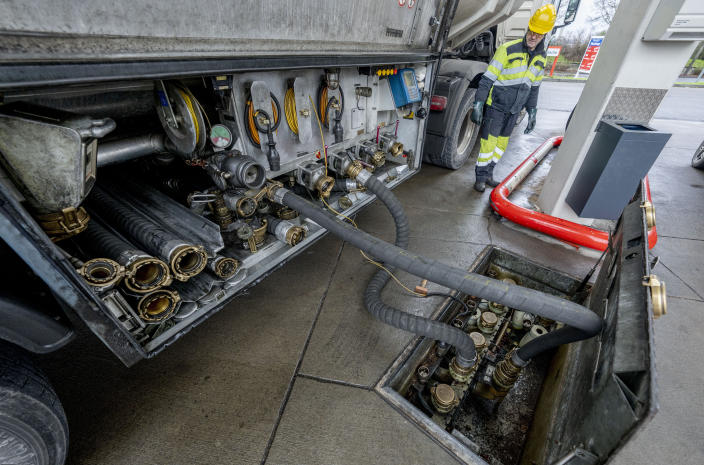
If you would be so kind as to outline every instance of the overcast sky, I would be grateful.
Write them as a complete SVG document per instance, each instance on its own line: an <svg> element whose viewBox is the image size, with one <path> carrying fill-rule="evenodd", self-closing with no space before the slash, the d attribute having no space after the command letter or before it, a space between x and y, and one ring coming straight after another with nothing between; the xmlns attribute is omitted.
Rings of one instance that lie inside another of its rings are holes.
<svg viewBox="0 0 704 465"><path fill-rule="evenodd" d="M594 5L593 0L581 0L580 5L575 21L569 26L566 28L575 29L581 29L592 30L593 28L591 23L590 18L595 12L593 11Z"/></svg>
<svg viewBox="0 0 704 465"><path fill-rule="evenodd" d="M575 20L571 25L567 26L563 29L566 32L573 32L577 30L584 30L593 32L595 34L607 28L602 24L593 25L589 18L596 15L594 0L581 0L577 15Z"/></svg>

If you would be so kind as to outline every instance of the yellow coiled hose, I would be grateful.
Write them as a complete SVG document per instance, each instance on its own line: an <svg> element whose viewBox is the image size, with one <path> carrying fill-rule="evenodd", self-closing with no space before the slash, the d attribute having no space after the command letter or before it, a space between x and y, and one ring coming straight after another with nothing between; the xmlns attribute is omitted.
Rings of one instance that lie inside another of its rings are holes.
<svg viewBox="0 0 704 465"><path fill-rule="evenodd" d="M252 101L248 100L246 103L247 123L248 134L251 141L254 145L259 146L260 142L259 133L255 125L254 120L254 114ZM275 127L278 123L279 117L276 105L272 99L272 111Z"/></svg>
<svg viewBox="0 0 704 465"><path fill-rule="evenodd" d="M298 122L296 105L294 89L291 86L286 92L284 100L284 111L287 123L290 129L294 134L298 135Z"/></svg>

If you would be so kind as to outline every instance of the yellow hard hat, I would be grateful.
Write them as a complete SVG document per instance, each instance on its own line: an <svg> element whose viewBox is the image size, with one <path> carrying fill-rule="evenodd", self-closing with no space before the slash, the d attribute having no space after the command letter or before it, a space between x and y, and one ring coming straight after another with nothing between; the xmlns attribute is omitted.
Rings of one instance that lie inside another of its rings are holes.
<svg viewBox="0 0 704 465"><path fill-rule="evenodd" d="M534 13L529 22L529 29L538 34L545 34L553 28L556 18L556 10L554 4L547 4L542 6Z"/></svg>

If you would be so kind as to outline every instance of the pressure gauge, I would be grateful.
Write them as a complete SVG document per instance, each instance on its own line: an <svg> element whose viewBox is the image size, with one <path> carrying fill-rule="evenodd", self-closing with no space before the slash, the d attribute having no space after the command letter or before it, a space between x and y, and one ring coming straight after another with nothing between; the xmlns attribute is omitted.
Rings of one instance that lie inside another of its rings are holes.
<svg viewBox="0 0 704 465"><path fill-rule="evenodd" d="M226 148L230 146L233 141L233 137L232 133L229 128L221 124L217 124L212 126L210 133L210 140L214 147L219 148Z"/></svg>

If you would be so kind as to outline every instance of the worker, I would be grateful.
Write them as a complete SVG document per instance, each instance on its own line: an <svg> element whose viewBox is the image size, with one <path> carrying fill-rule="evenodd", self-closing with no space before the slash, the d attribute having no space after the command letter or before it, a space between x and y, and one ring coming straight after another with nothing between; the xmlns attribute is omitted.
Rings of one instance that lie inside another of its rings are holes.
<svg viewBox="0 0 704 465"><path fill-rule="evenodd" d="M493 177L494 168L501 158L508 144L509 137L521 111L525 106L529 120L524 133L529 133L535 127L539 86L543 77L546 55L543 40L546 33L552 30L556 17L555 5L548 4L539 8L530 19L528 30L523 38L507 42L497 49L486 71L480 80L471 112L470 119L478 125L482 124L480 132L480 148L475 170L475 191L484 192L487 183L494 188L499 184Z"/></svg>

